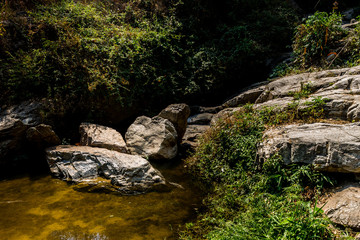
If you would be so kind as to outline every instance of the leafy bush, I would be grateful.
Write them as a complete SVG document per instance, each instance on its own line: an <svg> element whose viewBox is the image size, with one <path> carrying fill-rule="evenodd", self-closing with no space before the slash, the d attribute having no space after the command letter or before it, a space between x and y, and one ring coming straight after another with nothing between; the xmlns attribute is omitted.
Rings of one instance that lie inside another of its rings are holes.
<svg viewBox="0 0 360 240"><path fill-rule="evenodd" d="M296 58L295 63L303 67L308 67L311 65L320 65L326 58L328 54L334 51L338 48L338 41L343 38L346 31L341 28L342 19L340 14L333 12L329 14L325 12L316 12L315 14L308 17L304 24L299 25L296 29L293 46L294 53Z"/></svg>

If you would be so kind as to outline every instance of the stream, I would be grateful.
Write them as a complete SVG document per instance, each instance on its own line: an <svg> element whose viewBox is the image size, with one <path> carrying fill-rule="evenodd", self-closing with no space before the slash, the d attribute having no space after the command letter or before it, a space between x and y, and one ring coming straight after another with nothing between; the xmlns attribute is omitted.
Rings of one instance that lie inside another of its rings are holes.
<svg viewBox="0 0 360 240"><path fill-rule="evenodd" d="M60 240L127 240L176 239L176 232L180 225L192 220L196 217L197 210L201 203L202 195L200 191L186 174L181 161L177 160L170 164L159 164L153 166L159 169L167 180L182 185L185 189L175 188L168 192L152 192L145 194L133 196L124 196L106 193L93 193L74 191L73 186L61 180L53 178L48 174L33 176L21 176L0 181L0 235L2 240L32 240L37 239Z"/></svg>

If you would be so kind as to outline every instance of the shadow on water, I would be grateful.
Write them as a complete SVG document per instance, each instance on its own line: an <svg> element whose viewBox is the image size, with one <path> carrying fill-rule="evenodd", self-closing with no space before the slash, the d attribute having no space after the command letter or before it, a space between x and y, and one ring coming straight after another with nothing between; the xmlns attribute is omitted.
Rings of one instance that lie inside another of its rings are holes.
<svg viewBox="0 0 360 240"><path fill-rule="evenodd" d="M40 175L24 176L0 181L0 236L10 240L37 239L85 240L90 239L106 240L129 239L137 240L166 239L176 239L176 232L179 226L196 217L196 210L200 205L202 197L199 190L184 172L181 160L177 159L169 163L153 163L162 173L167 180L181 185L185 189L175 188L168 192L152 192L145 194L133 196L119 196L118 194L90 193L75 191L72 186L60 180L53 178L47 174Z"/></svg>

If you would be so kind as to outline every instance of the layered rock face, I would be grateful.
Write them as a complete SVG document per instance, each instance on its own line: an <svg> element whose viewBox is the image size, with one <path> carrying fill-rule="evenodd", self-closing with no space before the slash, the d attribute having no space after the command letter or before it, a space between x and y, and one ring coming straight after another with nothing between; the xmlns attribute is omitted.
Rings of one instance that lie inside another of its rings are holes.
<svg viewBox="0 0 360 240"><path fill-rule="evenodd" d="M327 99L325 109L326 116L329 118L335 118L352 121L356 121L360 120L360 67L358 67L330 70L312 73L305 73L282 78L266 83L259 83L242 92L237 96L229 100L222 105L223 110L218 113L213 119L219 119L228 116L237 111L236 107L248 103L254 104L254 109L260 109L264 107L272 107L276 108L280 111L285 110L292 103L294 99L291 95L296 92L301 91L302 86L308 85L311 90L311 93L308 99L299 100L300 107L313 98L321 97ZM213 120L212 124L216 123Z"/></svg>
<svg viewBox="0 0 360 240"><path fill-rule="evenodd" d="M315 124L295 125L282 126L265 131L264 136L264 141L258 146L258 158L265 160L277 153L281 156L283 160L286 164L295 163L300 163L313 164L319 171L354 173L360 173L360 123L355 123L342 125L321 123L313 123Z"/></svg>
<svg viewBox="0 0 360 240"><path fill-rule="evenodd" d="M79 131L81 136L80 140L80 144L84 146L90 146L104 148L117 151L123 153L128 153L128 148L127 150L126 144L121 134L114 129L96 124L86 123L82 123L79 128Z"/></svg>
<svg viewBox="0 0 360 240"><path fill-rule="evenodd" d="M149 162L141 157L117 152L102 148L98 148L85 146L64 146L64 145L47 149L47 160L53 175L68 181L77 182L84 182L101 177L109 179L118 191L127 194L133 194L146 192L158 185L165 185L165 180L159 171L153 168Z"/></svg>
<svg viewBox="0 0 360 240"><path fill-rule="evenodd" d="M151 118L144 116L139 116L135 121L128 129L125 135L127 146L131 153L132 154L137 154L143 157L151 159L170 159L174 158L177 154L178 150L177 143L178 137L177 132L173 124L169 120L159 117L155 117Z"/></svg>

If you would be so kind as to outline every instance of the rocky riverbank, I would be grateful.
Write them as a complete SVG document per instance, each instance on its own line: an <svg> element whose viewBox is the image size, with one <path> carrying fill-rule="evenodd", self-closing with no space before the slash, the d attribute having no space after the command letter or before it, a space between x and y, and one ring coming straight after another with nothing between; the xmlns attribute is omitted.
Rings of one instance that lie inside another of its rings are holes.
<svg viewBox="0 0 360 240"><path fill-rule="evenodd" d="M41 116L41 103L27 102L3 111L0 118L1 163L4 167L17 163L9 161L10 157L31 145L46 152L48 164L53 175L65 180L82 184L83 188L88 189L100 183L109 189L127 194L137 194L169 185L160 172L151 166L148 160L171 161L178 153L179 146L191 149L195 147L200 136L212 126L216 126L217 122L229 118L242 109L244 104L253 104L253 108L259 110L268 109L282 113L295 108L298 114L320 110L312 107L320 102L322 106L320 114L322 123L299 124L281 125L266 130L263 139L257 150L258 162L264 162L274 154L280 155L286 164L295 163L310 164L322 172L349 174L349 179L360 172L360 153L358 149L360 145L360 126L357 122L360 118L360 66L312 73L306 73L282 78L269 82L258 83L244 90L236 96L215 107L204 107L198 106L189 108L186 104L172 104L154 117L140 116L129 126L124 139L122 135L114 129L96 124L82 123L79 131L81 136L78 146L57 146L60 140L50 126L44 125ZM334 222L357 229L357 225L352 223L357 222L358 216L345 208L356 202L357 197L343 198L345 203L337 195L336 205L330 197L329 204L324 207L326 213ZM356 193L360 188L354 183L351 190ZM337 212L342 216L335 216ZM331 205L337 209L332 210Z"/></svg>
<svg viewBox="0 0 360 240"><path fill-rule="evenodd" d="M254 85L219 106L213 107L197 107L197 114L189 118L190 127L185 135L185 141L192 140L194 135L192 130L196 126L203 127L197 133L204 131L210 125L214 127L220 122L226 122L228 118L232 119L235 114L244 110L244 104L252 104L252 108L259 111L277 112L280 117L282 112L294 114L298 118L310 116L315 116L311 123L300 123L281 124L281 118L277 119L278 123L276 127L268 127L263 134L263 140L257 147L257 163L263 163L274 155L279 156L288 165L295 163L309 165L322 172L328 172L339 177L339 185L334 186L334 193L323 198L324 212L334 223L356 230L360 230L356 223L360 221L358 214L358 193L360 189L355 179L360 169L360 154L359 150L360 142L359 108L360 104L360 67L347 68L300 74L286 77ZM190 125L195 123L199 125Z"/></svg>

